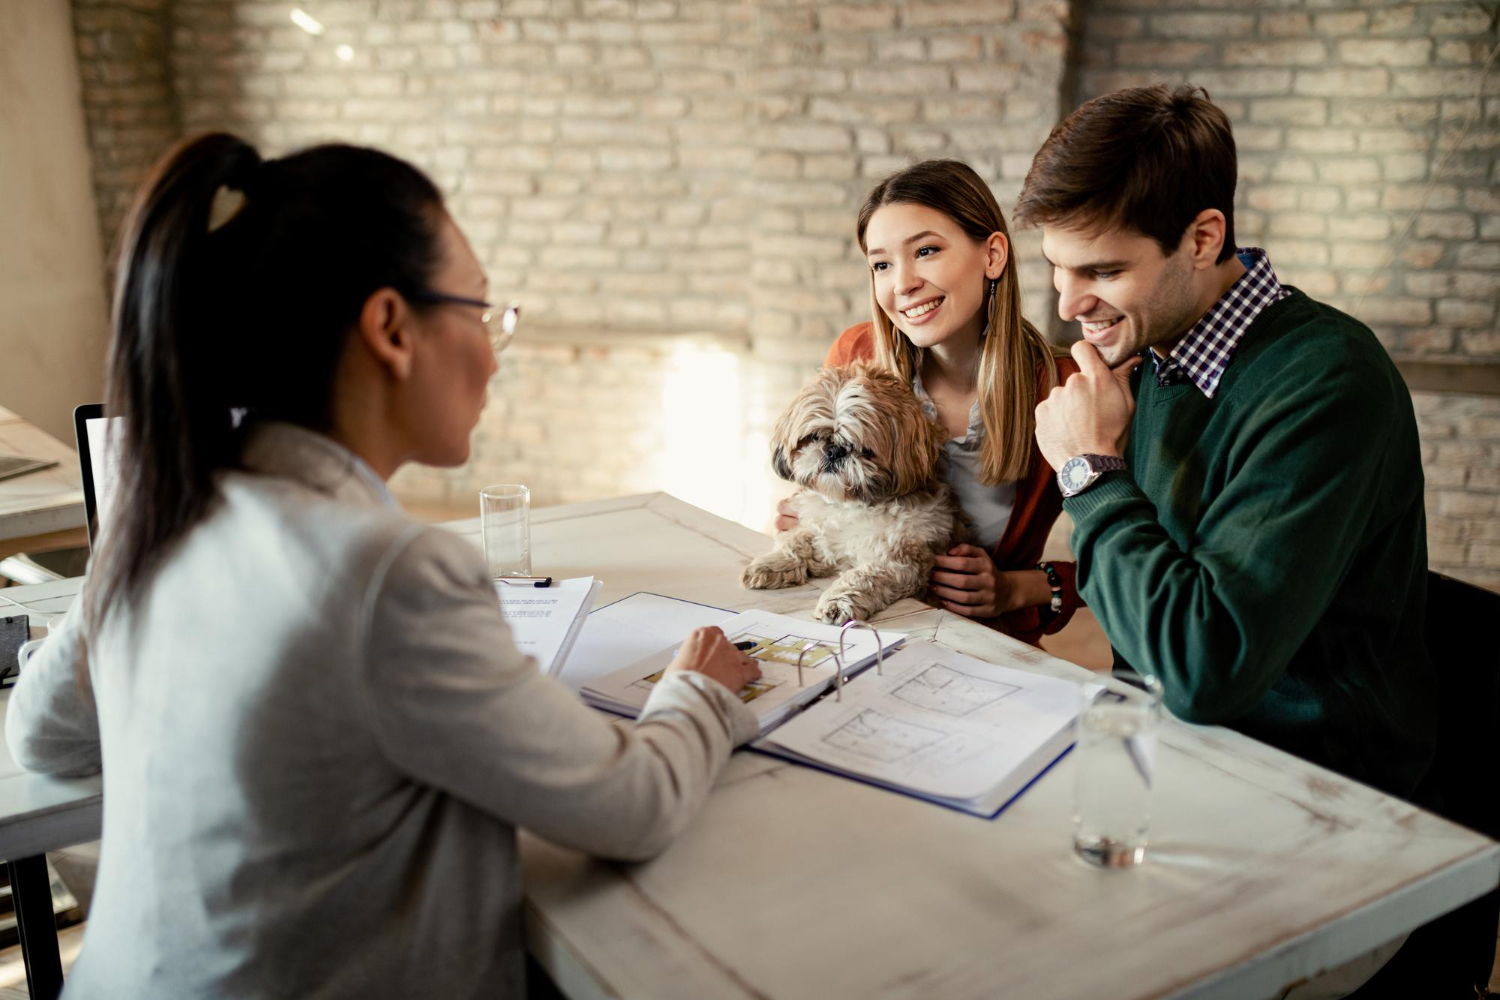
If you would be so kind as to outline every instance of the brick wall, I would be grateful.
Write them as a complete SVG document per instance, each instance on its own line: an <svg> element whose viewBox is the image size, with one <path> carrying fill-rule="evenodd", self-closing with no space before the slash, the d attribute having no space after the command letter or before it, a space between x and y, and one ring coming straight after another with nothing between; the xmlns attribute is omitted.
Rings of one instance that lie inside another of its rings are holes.
<svg viewBox="0 0 1500 1000"><path fill-rule="evenodd" d="M868 275L852 236L855 213L875 181L915 160L943 155L970 162L990 184L1002 206L1012 206L1034 152L1060 116L1070 5L1062 0L971 0L965 3L762 4L761 39L745 88L756 95L756 206L751 295L755 349L762 357L796 357L815 364L838 331L869 316ZM1042 320L1052 312L1054 297L1035 234L1018 234L1017 260L1022 263L1023 309Z"/></svg>
<svg viewBox="0 0 1500 1000"><path fill-rule="evenodd" d="M377 144L431 171L500 289L525 301L526 332L502 368L468 468L455 473L410 472L397 483L414 500L456 503L486 482L528 480L537 503L590 498L667 484L681 492L694 488L669 471L700 463L707 446L694 435L700 426L754 473L739 500L727 486L699 492L715 510L759 524L770 493L765 447L771 422L841 329L868 317L867 274L851 235L857 206L876 179L916 159L943 154L967 159L992 184L1004 205L1013 201L1033 151L1059 116L1069 11L1066 0L819 4L765 0L310 0L302 4L325 28L315 37L291 23L293 4L244 0L176 0L162 14L109 4L122 21L167 24L168 52L130 50L145 64L168 66L184 131L230 128L274 153L328 138ZM1032 234L1018 241L1029 313L1049 315L1052 291ZM719 337L711 349L651 337L672 331ZM116 133L99 131L94 146L105 160L115 155ZM719 378L726 391L695 396L680 387ZM80 55L95 70L102 56L80 34ZM665 391L676 404L650 403Z"/></svg>
<svg viewBox="0 0 1500 1000"><path fill-rule="evenodd" d="M332 138L377 144L416 161L436 177L498 284L526 302L524 333L504 362L468 468L445 473L411 470L397 484L414 500L465 505L483 482L527 480L539 505L668 486L725 514L759 524L769 494L764 447L771 421L841 328L866 317L866 275L852 238L853 213L876 179L916 158L950 154L972 162L1008 207L1041 138L1075 102L1113 87L1163 79L1204 83L1234 119L1241 154L1240 239L1268 246L1283 278L1365 319L1397 355L1465 361L1500 361L1500 204L1496 155L1500 97L1475 98L1483 59L1497 38L1493 10L1478 4L1349 2L1231 8L1216 0L1012 0L818 3L786 0L305 0L326 30L314 37L291 24L292 3L249 0L73 0L102 227L112 241L127 198L147 164L185 129L234 128L272 153ZM1488 580L1484 534L1500 493L1500 452L1471 446L1484 399L1419 393L1430 485L1434 565ZM1054 301L1033 233L1017 238L1028 315L1050 324Z"/></svg>
<svg viewBox="0 0 1500 1000"><path fill-rule="evenodd" d="M169 32L166 0L73 0L73 16L82 88L81 93L93 159L93 176L101 235L111 263L115 255L118 230L133 193L156 158L182 134L168 60Z"/></svg>
<svg viewBox="0 0 1500 1000"><path fill-rule="evenodd" d="M180 1L172 6L172 59L185 129L233 128L274 152L329 137L379 144L428 168L450 194L453 209L499 281L525 299L529 322L560 326L751 333L762 355L814 361L835 333L864 314L863 276L850 237L857 202L874 180L918 157L957 154L974 162L1003 196L1012 198L1032 151L1055 121L1065 49L1066 3L1004 0L959 5L872 3L837 6L727 0L699 3L640 0L401 2L350 0L305 5L327 29L316 38L291 25L289 3ZM1041 295L1048 284L1033 264L1028 275Z"/></svg>
<svg viewBox="0 0 1500 1000"><path fill-rule="evenodd" d="M1077 78L1079 101L1120 87L1160 81L1201 83L1233 121L1241 169L1235 216L1238 242L1267 248L1281 278L1365 321L1397 357L1494 363L1500 351L1500 96L1479 96L1483 64L1499 39L1496 8L1476 3L1333 2L1315 5L1225 5L1217 0L1093 0L1081 6ZM1500 583L1500 544L1495 541L1496 500L1500 497L1500 399L1415 392L1424 441L1431 565L1492 587ZM1497 94L1493 73L1483 94Z"/></svg>
<svg viewBox="0 0 1500 1000"><path fill-rule="evenodd" d="M1500 591L1500 490L1500 397L1418 392L1413 395L1423 442L1423 456L1426 475L1430 565L1454 576Z"/></svg>

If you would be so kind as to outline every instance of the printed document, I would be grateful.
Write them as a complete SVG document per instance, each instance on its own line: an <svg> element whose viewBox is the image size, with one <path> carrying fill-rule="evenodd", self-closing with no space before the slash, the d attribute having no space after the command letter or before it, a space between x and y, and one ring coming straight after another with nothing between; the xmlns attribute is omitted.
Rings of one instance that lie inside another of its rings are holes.
<svg viewBox="0 0 1500 1000"><path fill-rule="evenodd" d="M869 670L845 687L839 702L830 695L757 743L757 748L844 773L982 815L994 814L1071 746L1081 687L1074 682L986 662L919 640L886 658L882 675Z"/></svg>
<svg viewBox="0 0 1500 1000"><path fill-rule="evenodd" d="M504 579L494 581L503 618L510 627L513 640L521 651L536 658L539 669L550 676L556 676L574 643L601 585L593 576L558 581L551 587L540 588L530 584L507 583Z"/></svg>

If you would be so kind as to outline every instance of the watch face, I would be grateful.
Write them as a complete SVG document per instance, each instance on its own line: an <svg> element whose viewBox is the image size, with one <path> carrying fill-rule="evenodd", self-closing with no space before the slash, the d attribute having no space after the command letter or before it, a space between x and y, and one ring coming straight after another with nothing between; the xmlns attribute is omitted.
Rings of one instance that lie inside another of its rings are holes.
<svg viewBox="0 0 1500 1000"><path fill-rule="evenodd" d="M1066 489L1073 491L1083 488L1089 480L1091 469L1087 461L1080 457L1075 457L1070 459L1064 464L1059 477Z"/></svg>

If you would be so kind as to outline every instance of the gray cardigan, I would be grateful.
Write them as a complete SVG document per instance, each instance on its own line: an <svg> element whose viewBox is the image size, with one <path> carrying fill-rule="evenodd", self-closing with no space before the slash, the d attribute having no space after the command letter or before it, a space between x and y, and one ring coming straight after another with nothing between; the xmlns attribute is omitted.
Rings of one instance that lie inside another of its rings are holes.
<svg viewBox="0 0 1500 1000"><path fill-rule="evenodd" d="M616 859L646 859L659 852L690 822L734 745L755 735L755 716L724 687L700 675L677 675L657 686L639 723L607 722L546 676L511 643L479 553L452 533L412 523L387 503L382 483L358 458L328 439L288 425L261 427L245 453L246 471L221 477L222 501L174 548L133 610L114 615L86 652L77 626L61 632L34 655L11 697L5 729L13 756L28 769L69 776L104 772L104 833L97 887L83 949L66 988L68 997L433 997L521 996L522 972L517 825L578 850Z"/></svg>

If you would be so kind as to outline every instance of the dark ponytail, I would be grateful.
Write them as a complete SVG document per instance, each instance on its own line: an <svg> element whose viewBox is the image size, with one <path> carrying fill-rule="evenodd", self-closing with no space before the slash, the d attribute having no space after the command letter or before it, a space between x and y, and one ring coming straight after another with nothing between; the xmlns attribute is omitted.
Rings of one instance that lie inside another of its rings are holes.
<svg viewBox="0 0 1500 1000"><path fill-rule="evenodd" d="M326 431L331 420L335 374L348 336L369 296L385 286L406 292L426 289L440 262L441 194L421 171L385 153L351 146L325 145L267 162L246 142L225 133L184 141L166 154L143 184L124 226L107 373L107 413L122 418L122 432L111 443L121 458L118 495L94 570L88 612L95 627L118 600L132 601L172 546L209 511L217 495L217 474L238 464L242 441L231 410Z"/></svg>

